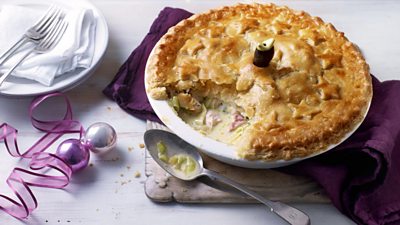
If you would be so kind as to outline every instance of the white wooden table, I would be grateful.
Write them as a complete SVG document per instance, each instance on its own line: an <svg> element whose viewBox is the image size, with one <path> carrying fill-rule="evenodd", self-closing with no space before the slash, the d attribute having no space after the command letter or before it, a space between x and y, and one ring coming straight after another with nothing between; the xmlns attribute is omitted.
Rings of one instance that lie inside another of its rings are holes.
<svg viewBox="0 0 400 225"><path fill-rule="evenodd" d="M71 184L64 190L33 188L39 200L39 207L28 219L19 221L0 211L0 224L14 225L21 224L80 224L89 225L136 224L140 225L149 224L177 225L184 224L198 225L209 224L228 224L232 225L253 224L283 224L277 217L270 213L262 205L234 205L212 204L202 205L156 204L147 199L143 191L144 173L144 149L139 148L145 128L145 123L125 113L116 104L105 97L101 91L111 80L119 67L146 34L152 22L162 8L166 6L179 7L195 12L202 12L209 8L233 3L233 1L189 0L93 0L94 4L103 12L108 22L110 33L109 47L103 62L100 67L87 82L66 93L72 102L76 120L80 120L86 127L95 122L102 121L112 124L118 132L119 140L116 151L102 158L91 157L92 166L74 176ZM296 9L301 9L332 23L352 41L360 46L371 68L371 72L383 80L400 78L400 30L400 1L328 1L306 0L304 1L277 1L278 4L284 4ZM27 110L31 99L13 99L0 97L0 123L6 122L19 129L21 146L28 146L42 134L31 128ZM354 224L337 210L332 205L316 204L299 204L295 205L309 214L313 224ZM24 162L9 157L0 142L0 193L10 193L4 181L15 164L24 166ZM142 174L139 178L134 177L137 170ZM58 104L54 103L52 108L56 108Z"/></svg>

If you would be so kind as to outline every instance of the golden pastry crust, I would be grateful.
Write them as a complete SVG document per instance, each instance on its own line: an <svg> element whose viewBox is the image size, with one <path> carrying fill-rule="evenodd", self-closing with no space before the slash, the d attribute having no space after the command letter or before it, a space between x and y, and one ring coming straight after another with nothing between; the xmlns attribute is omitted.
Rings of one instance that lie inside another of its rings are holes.
<svg viewBox="0 0 400 225"><path fill-rule="evenodd" d="M319 17L313 17L302 11L298 12L288 8L269 4L241 4L194 15L171 28L158 43L148 61L147 70L147 92L150 97L157 99L168 99L182 92L188 102L194 102L198 110L203 100L211 96L236 106L239 112L248 119L248 125L240 138L232 144L238 147L240 156L252 160L272 160L283 159L287 160L297 157L304 157L323 150L329 146L338 142L362 120L370 103L372 95L372 85L368 66L359 50L340 32L336 30L332 24L324 23ZM274 57L267 68L259 68L252 64L254 50L258 43L270 37L275 38Z"/></svg>

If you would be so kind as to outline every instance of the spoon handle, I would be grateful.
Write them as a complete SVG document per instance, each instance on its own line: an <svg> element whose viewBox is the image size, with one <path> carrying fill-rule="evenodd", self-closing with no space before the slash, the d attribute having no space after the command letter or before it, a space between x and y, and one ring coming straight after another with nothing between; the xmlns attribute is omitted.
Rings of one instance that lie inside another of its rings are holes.
<svg viewBox="0 0 400 225"><path fill-rule="evenodd" d="M217 180L229 185L250 196L254 198L269 207L272 212L273 212L290 224L295 225L309 225L310 221L309 217L303 212L295 208L280 202L271 201L265 198L259 194L249 189L243 185L238 183L219 174L215 172L210 170L204 169L202 173L203 176L207 176L214 181Z"/></svg>

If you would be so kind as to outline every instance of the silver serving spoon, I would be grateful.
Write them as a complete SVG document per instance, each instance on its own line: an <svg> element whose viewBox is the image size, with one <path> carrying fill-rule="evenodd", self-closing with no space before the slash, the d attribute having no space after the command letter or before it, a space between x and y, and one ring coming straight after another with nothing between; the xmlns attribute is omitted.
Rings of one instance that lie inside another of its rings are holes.
<svg viewBox="0 0 400 225"><path fill-rule="evenodd" d="M297 225L310 225L310 218L303 212L295 208L280 202L270 201L259 194L238 183L223 176L213 171L205 169L203 166L203 161L201 156L196 148L183 140L175 134L163 130L153 129L145 132L144 136L144 140L146 147L153 158L159 165L171 175L183 180L193 180L202 176L206 176L215 181L219 181L225 183L250 196L264 204L273 212L290 224ZM187 174L177 171L170 165L159 159L159 150L157 145L161 140L166 147L167 147L168 155L186 154L194 159L197 164L195 171Z"/></svg>

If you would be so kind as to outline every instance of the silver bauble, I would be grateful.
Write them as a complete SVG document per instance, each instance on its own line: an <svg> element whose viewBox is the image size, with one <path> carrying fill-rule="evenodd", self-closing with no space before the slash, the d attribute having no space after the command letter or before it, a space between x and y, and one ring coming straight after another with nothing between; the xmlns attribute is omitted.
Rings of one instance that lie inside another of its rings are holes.
<svg viewBox="0 0 400 225"><path fill-rule="evenodd" d="M115 131L113 127L110 125L106 123L102 122L98 122L98 123L93 124L87 129L85 134L83 140L84 143L90 146L90 150L95 153L99 153L102 154L107 152L111 150L115 147L117 139L117 136Z"/></svg>

